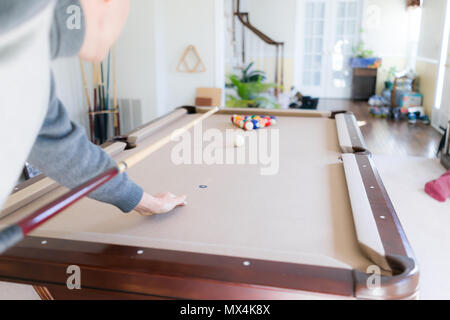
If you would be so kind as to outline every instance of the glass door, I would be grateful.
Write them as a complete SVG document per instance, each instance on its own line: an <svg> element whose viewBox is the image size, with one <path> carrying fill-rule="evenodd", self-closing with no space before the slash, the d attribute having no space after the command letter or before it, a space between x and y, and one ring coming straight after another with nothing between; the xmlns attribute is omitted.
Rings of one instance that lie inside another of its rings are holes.
<svg viewBox="0 0 450 320"><path fill-rule="evenodd" d="M297 86L304 95L313 95L325 98L349 98L351 94L352 71L349 66L349 62L353 49L357 44L359 40L362 7L361 0L299 0L299 17L303 19L304 23L299 25L298 32L300 42L297 59L299 60L299 74Z"/></svg>
<svg viewBox="0 0 450 320"><path fill-rule="evenodd" d="M335 98L350 98L351 94L352 78L352 70L349 65L349 61L352 55L353 48L357 46L359 41L361 13L360 1L356 0L341 0L337 1L333 0L332 3L334 3L330 29L333 36L331 43L331 65L326 69L327 79L325 96Z"/></svg>
<svg viewBox="0 0 450 320"><path fill-rule="evenodd" d="M300 23L298 31L300 44L300 54L297 58L299 62L300 77L299 78L300 84L297 84L297 88L305 95L323 96L323 89L325 66L324 62L326 37L325 29L326 19L326 0L308 0L306 1L300 1L298 14L297 16L300 21L304 21L304 23Z"/></svg>

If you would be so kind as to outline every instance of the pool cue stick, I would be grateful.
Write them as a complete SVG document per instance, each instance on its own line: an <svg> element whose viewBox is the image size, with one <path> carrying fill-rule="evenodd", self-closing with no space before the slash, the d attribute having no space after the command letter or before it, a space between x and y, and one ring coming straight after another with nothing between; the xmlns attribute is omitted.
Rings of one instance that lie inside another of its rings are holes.
<svg viewBox="0 0 450 320"><path fill-rule="evenodd" d="M110 73L111 53L111 49L108 54L107 65L106 85L106 101L105 110L109 111L110 101ZM107 128L109 128L110 124L111 115L107 113L106 118L107 124ZM115 135L114 130L113 130L112 134L113 136Z"/></svg>
<svg viewBox="0 0 450 320"><path fill-rule="evenodd" d="M96 65L96 82L98 101L98 111L102 111L102 102L100 85L99 72L99 67L100 66ZM100 114L97 115L99 130L99 143L102 144L103 142L103 135L102 137L103 132L101 116Z"/></svg>
<svg viewBox="0 0 450 320"><path fill-rule="evenodd" d="M98 112L102 111L101 100L100 82L99 77L99 67L96 63L95 66L95 84L97 95L97 104L96 111ZM97 129L98 139L98 143L101 144L103 139L102 134L102 125L101 118L100 114L97 114L96 117Z"/></svg>
<svg viewBox="0 0 450 320"><path fill-rule="evenodd" d="M100 111L98 110L97 91L97 79L96 66L93 62L92 67L93 73L93 77L94 105L94 111L96 112ZM99 127L98 116L96 113L94 116L94 126L95 140L96 144L100 144L99 141Z"/></svg>
<svg viewBox="0 0 450 320"><path fill-rule="evenodd" d="M90 138L91 142L95 142L93 123L92 106L88 88L85 70L82 60L79 57L80 66L82 75L82 79L86 98L87 99L89 115L89 120Z"/></svg>
<svg viewBox="0 0 450 320"><path fill-rule="evenodd" d="M102 111L106 111L107 110L106 105L106 96L104 78L104 73L103 62L101 62L100 65L100 80L101 85L100 85L102 93ZM103 135L104 143L107 139L108 135L108 124L107 122L108 118L108 114L102 114L101 116L103 127Z"/></svg>
<svg viewBox="0 0 450 320"><path fill-rule="evenodd" d="M123 161L118 164L118 166L107 170L101 174L78 187L59 197L55 200L14 224L0 231L0 255L22 240L28 234L61 212L77 202L112 179L140 162L153 153L172 141L179 136L215 113L220 109L216 107L182 127L174 131L169 135L154 143Z"/></svg>
<svg viewBox="0 0 450 320"><path fill-rule="evenodd" d="M117 103L117 83L116 70L117 72L116 65L116 47L114 47L113 50L113 107L115 111L114 116L114 122L115 134L116 136L120 136L121 132L120 123L120 112L119 107Z"/></svg>
<svg viewBox="0 0 450 320"><path fill-rule="evenodd" d="M110 78L111 60L111 49L108 54L107 69L107 77L106 100L106 110L109 110L110 102Z"/></svg>
<svg viewBox="0 0 450 320"><path fill-rule="evenodd" d="M104 111L104 103L102 87L101 78L101 63L99 63L96 70L97 72L97 81L99 104L99 111ZM98 115L100 139L100 144L102 144L105 142L104 127L104 117L103 113Z"/></svg>
<svg viewBox="0 0 450 320"><path fill-rule="evenodd" d="M182 127L176 130L171 134L152 144L142 150L119 163L118 166L121 173L137 164L156 151L177 137L178 137L205 119L216 113L220 109L217 107L212 108L212 109L201 116Z"/></svg>
<svg viewBox="0 0 450 320"><path fill-rule="evenodd" d="M80 200L87 195L100 187L112 179L119 174L119 170L115 167L108 170L80 186L61 196L55 200L16 223L0 231L0 254L3 254L7 250L25 238L25 236L38 227L64 210Z"/></svg>

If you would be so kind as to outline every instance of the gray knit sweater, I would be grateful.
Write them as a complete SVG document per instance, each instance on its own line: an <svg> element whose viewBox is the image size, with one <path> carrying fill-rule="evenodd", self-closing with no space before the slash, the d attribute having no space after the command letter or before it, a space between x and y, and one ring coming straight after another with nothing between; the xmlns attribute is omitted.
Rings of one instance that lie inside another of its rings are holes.
<svg viewBox="0 0 450 320"><path fill-rule="evenodd" d="M62 185L72 188L116 165L114 161L100 148L92 144L88 139L83 129L75 123L71 122L63 105L55 93L55 82L52 75L51 90L47 115L28 158L31 165ZM80 29L71 30L65 25L68 17L67 9L71 4L81 7L78 0L59 0L56 5L53 23L49 40L50 51L53 59L66 56L76 56L83 42L85 30L84 19ZM143 190L128 178L127 174L122 174L109 182L89 196L94 199L114 205L124 212L129 212L135 208L142 198ZM0 30L6 32L17 24L31 17L45 7L49 0L38 0L34 1L22 0L1 0L0 5Z"/></svg>

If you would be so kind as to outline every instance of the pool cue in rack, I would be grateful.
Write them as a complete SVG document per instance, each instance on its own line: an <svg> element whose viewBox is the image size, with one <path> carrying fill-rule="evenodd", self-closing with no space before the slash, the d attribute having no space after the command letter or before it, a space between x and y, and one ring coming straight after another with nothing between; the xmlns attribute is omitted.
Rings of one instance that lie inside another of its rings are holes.
<svg viewBox="0 0 450 320"><path fill-rule="evenodd" d="M83 62L80 57L79 59L80 67L82 76L82 80L85 94L88 106L89 122L89 130L90 138L91 142L95 143L94 130L94 121L92 113L93 112L90 95L89 92L89 87L88 89L86 74Z"/></svg>
<svg viewBox="0 0 450 320"><path fill-rule="evenodd" d="M116 58L116 47L113 47L112 51L113 69L113 107L114 111L113 115L114 119L113 118L114 124L114 135L116 136L120 136L121 134L120 117L120 110L119 106L117 102L117 85Z"/></svg>
<svg viewBox="0 0 450 320"><path fill-rule="evenodd" d="M96 144L100 145L107 141L111 136L118 136L121 134L120 121L120 111L117 100L116 54L115 47L109 53L106 61L96 64L92 62L92 87L93 91L92 100L90 94L84 64L80 58L80 65L83 85L88 107L89 127L90 141ZM112 124L112 130L109 129L110 121ZM112 82L112 89L113 91L111 95L111 80Z"/></svg>

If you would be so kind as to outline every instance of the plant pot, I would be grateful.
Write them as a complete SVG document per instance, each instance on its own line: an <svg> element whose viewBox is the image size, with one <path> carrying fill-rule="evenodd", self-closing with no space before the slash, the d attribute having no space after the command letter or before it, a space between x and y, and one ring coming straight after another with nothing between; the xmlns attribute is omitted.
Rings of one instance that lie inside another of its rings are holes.
<svg viewBox="0 0 450 320"><path fill-rule="evenodd" d="M392 90L394 85L394 83L390 81L385 81L385 82L384 84L386 89Z"/></svg>

